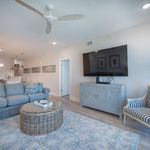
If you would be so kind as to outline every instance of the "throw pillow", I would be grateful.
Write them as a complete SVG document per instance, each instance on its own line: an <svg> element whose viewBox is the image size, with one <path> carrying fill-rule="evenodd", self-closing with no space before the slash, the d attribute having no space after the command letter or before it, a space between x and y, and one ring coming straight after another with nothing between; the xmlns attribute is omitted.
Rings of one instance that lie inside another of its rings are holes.
<svg viewBox="0 0 150 150"><path fill-rule="evenodd" d="M25 93L26 95L33 94L41 93L42 91L43 86L42 85L40 82L35 82L37 83L26 83L25 86Z"/></svg>

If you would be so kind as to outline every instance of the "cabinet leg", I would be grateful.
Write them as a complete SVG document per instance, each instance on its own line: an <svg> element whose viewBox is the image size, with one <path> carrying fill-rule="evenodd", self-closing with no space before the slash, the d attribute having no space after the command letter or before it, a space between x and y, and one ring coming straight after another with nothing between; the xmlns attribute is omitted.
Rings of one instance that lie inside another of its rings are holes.
<svg viewBox="0 0 150 150"><path fill-rule="evenodd" d="M124 126L126 123L126 115L124 113Z"/></svg>

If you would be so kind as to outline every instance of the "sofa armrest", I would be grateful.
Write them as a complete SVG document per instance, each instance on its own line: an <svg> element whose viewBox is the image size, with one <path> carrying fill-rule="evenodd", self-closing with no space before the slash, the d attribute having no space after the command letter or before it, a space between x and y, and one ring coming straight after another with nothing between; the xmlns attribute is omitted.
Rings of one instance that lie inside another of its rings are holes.
<svg viewBox="0 0 150 150"><path fill-rule="evenodd" d="M133 98L135 99L128 98L127 101L127 105L125 107L135 108L136 107L144 107L145 105L145 96L144 96L140 98Z"/></svg>
<svg viewBox="0 0 150 150"><path fill-rule="evenodd" d="M49 98L50 89L48 88L43 88L43 93L45 93L47 101Z"/></svg>

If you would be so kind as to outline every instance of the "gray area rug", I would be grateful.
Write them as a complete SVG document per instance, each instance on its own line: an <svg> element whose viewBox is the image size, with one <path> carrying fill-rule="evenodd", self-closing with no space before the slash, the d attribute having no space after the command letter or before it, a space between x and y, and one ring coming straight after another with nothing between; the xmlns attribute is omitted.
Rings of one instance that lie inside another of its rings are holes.
<svg viewBox="0 0 150 150"><path fill-rule="evenodd" d="M27 135L21 132L19 128L19 115L9 118L2 120L0 120L0 150L136 150L138 146L140 136L131 132L114 127L107 124L75 113L65 110L64 111L64 121L61 127L55 131L52 132L44 135L37 136L33 136Z"/></svg>

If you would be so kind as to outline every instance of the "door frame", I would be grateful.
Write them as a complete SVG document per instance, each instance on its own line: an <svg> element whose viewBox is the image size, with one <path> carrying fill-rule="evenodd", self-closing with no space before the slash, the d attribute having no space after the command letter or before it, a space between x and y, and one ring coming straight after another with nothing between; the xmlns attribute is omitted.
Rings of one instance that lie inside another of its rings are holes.
<svg viewBox="0 0 150 150"><path fill-rule="evenodd" d="M62 84L61 79L61 61L65 60L69 60L70 64L69 62L69 70L70 68L69 75L69 90L70 88L69 93L69 97L70 99L71 91L71 57L67 57L59 59L59 97L62 97L61 92L61 82Z"/></svg>

